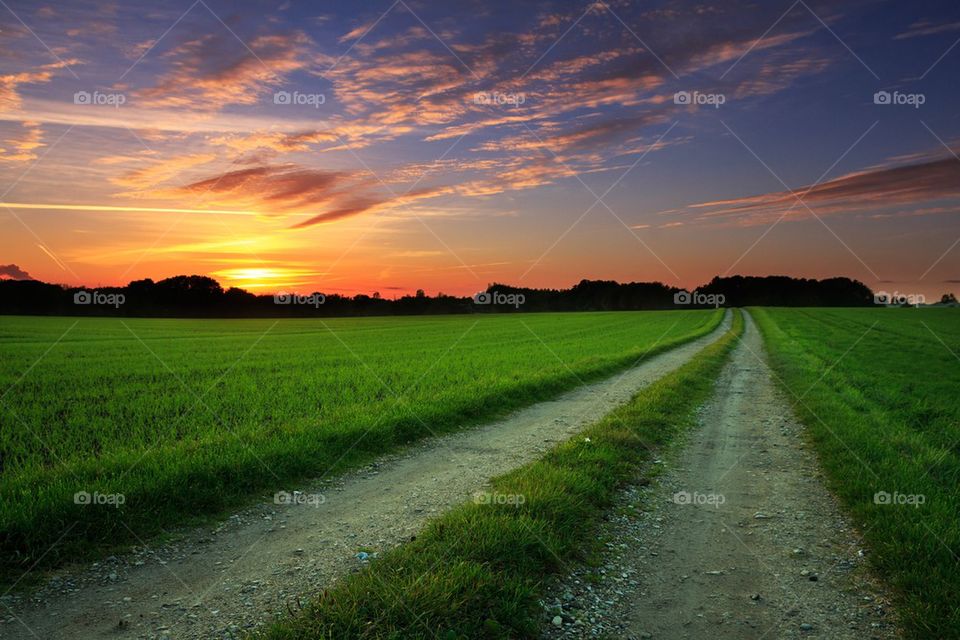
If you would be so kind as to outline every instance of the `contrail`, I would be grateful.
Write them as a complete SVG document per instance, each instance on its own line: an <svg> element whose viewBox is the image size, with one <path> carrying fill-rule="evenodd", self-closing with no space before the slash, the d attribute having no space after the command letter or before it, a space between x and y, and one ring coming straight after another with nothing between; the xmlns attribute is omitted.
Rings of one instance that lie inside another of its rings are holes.
<svg viewBox="0 0 960 640"><path fill-rule="evenodd" d="M99 205L85 205L21 203L5 202L0 202L0 207L7 207L13 209L38 209L84 211L123 212L177 213L198 214L217 214L247 216L256 216L260 214L253 211L233 210L203 209L161 208Z"/></svg>

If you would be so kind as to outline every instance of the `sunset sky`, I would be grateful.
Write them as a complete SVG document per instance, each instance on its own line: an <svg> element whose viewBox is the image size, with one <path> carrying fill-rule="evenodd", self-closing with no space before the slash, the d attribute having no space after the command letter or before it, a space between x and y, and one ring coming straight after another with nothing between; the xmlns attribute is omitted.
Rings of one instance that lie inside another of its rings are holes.
<svg viewBox="0 0 960 640"><path fill-rule="evenodd" d="M195 273L261 293L283 290L398 295L416 290L468 295L495 281L524 286L567 287L583 278L649 281L692 287L716 275L850 276L877 290L935 295L960 289L960 6L957 2L756 0L632 2L225 1L132 2L3 0L0 7L0 276L93 286Z"/></svg>

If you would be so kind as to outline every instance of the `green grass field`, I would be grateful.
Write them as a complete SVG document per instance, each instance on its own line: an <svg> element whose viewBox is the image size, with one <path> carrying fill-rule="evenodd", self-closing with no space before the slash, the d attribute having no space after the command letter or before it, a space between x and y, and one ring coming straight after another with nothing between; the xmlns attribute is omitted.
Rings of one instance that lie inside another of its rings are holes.
<svg viewBox="0 0 960 640"><path fill-rule="evenodd" d="M775 370L816 445L832 486L861 526L869 544L872 560L901 596L900 612L909 632L916 638L960 637L960 610L956 596L960 589L960 362L960 312L953 309L845 309L756 309L753 313L765 336Z"/></svg>
<svg viewBox="0 0 960 640"><path fill-rule="evenodd" d="M0 321L0 463L0 579L15 578L39 561L45 566L83 558L194 518L216 514L294 479L337 473L418 438L481 422L629 365L639 359L707 333L721 321L721 311L556 314L309 320L185 320L4 317ZM74 494L124 495L120 506L75 504Z"/></svg>

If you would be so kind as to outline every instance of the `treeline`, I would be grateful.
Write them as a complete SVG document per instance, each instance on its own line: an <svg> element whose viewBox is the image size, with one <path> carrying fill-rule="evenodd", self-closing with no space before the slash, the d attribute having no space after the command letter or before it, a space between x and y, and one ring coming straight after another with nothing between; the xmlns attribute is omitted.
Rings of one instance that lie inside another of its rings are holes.
<svg viewBox="0 0 960 640"><path fill-rule="evenodd" d="M500 312L619 310L644 310L758 305L767 306L868 306L873 304L873 292L862 283L846 278L819 280L799 279L783 276L714 278L710 283L691 292L659 283L623 283L585 280L567 289L542 289L524 288L495 283L473 297L460 297L441 294L429 297L422 291L394 299L384 299L379 294L347 296L317 292L305 295L285 294L258 295L238 288L225 289L215 280L206 276L174 276L157 282L149 279L134 281L123 287L76 288L30 280L0 280L0 313L28 315L93 315L182 317L292 317L443 314Z"/></svg>

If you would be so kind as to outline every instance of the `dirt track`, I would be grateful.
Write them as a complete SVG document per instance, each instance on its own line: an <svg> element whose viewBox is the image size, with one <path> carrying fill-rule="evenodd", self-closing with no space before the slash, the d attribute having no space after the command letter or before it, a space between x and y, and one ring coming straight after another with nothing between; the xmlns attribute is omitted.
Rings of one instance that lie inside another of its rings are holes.
<svg viewBox="0 0 960 640"><path fill-rule="evenodd" d="M744 335L717 383L715 396L701 411L699 427L667 457L666 468L654 486L630 488L623 496L620 512L604 525L601 538L607 542L602 566L592 569L581 567L565 577L547 602L559 602L565 623L558 629L548 622L545 627L546 638L595 637L601 628L612 637L665 639L896 638L886 595L869 573L858 536L824 485L817 461L769 369L758 330L748 315ZM636 505L647 511L628 516L629 508ZM559 610L551 609L544 616L551 620Z"/></svg>
<svg viewBox="0 0 960 640"><path fill-rule="evenodd" d="M430 517L470 498L490 478L528 462L630 398L639 389L682 365L730 326L729 312L721 327L708 336L652 358L612 378L575 389L557 399L528 407L490 425L427 442L403 454L386 457L371 467L341 479L333 486L301 487L303 504L281 505L266 503L231 517L217 528L188 531L180 541L126 555L60 575L29 602L15 601L0 611L0 620L12 611L15 616L0 625L0 636L7 638L79 639L98 638L231 638L268 621L339 577L362 566L358 553L379 553L411 538Z"/></svg>

